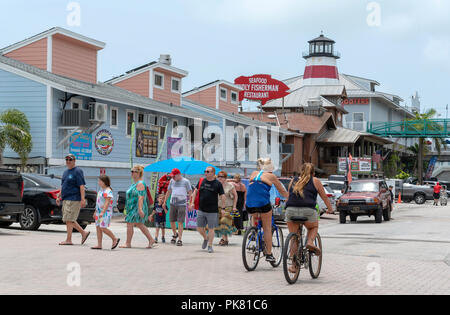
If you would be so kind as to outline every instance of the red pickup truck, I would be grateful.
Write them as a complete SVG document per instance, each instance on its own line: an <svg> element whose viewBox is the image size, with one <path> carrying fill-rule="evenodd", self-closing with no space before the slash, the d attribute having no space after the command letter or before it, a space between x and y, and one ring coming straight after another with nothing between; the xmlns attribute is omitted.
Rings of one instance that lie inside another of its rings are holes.
<svg viewBox="0 0 450 315"><path fill-rule="evenodd" d="M351 182L347 190L339 199L337 205L337 209L340 215L340 223L345 225L347 215L349 215L352 222L356 222L358 216L375 216L375 223L381 223L384 217L384 221L389 221L391 217L392 207L392 202L391 194L385 181L377 179L368 179L366 180L358 180Z"/></svg>

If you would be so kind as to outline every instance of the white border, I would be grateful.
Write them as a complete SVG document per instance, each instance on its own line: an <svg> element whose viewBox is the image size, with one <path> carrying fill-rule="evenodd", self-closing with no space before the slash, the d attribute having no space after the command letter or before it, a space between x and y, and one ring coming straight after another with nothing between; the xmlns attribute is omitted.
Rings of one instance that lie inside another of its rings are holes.
<svg viewBox="0 0 450 315"><path fill-rule="evenodd" d="M47 88L46 111L47 117L46 128L46 154L47 158L51 158L52 154L53 136L53 124L52 113L53 91L51 86L47 85L46 88Z"/></svg>
<svg viewBox="0 0 450 315"><path fill-rule="evenodd" d="M219 86L219 96L221 101L228 102L227 100L228 98L228 89L224 88ZM226 91L225 92L225 98L222 97L222 90Z"/></svg>
<svg viewBox="0 0 450 315"><path fill-rule="evenodd" d="M235 91L230 90L230 100L232 104L239 104L239 93ZM233 97L231 96L234 94L236 94L236 101L233 101Z"/></svg>
<svg viewBox="0 0 450 315"><path fill-rule="evenodd" d="M117 107L112 107L111 105L110 109L109 114L110 112L110 128L113 129L119 129L119 108ZM117 123L116 125L112 125L112 111L115 110L116 110L117 114L116 112L116 123Z"/></svg>
<svg viewBox="0 0 450 315"><path fill-rule="evenodd" d="M152 77L154 87L159 89L163 90L165 89L164 85L165 81L165 75L162 73L155 71L153 71L153 79ZM162 76L162 86L160 86L156 85L156 75L158 75Z"/></svg>
<svg viewBox="0 0 450 315"><path fill-rule="evenodd" d="M172 93L181 94L181 79L176 77L171 77L171 91ZM173 81L177 81L179 85L179 89L178 91L174 90L173 89Z"/></svg>

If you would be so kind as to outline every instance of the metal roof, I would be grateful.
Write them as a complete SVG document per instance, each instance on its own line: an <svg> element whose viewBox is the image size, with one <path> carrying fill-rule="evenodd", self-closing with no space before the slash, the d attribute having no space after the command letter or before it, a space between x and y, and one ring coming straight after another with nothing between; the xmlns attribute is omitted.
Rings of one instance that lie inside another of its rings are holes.
<svg viewBox="0 0 450 315"><path fill-rule="evenodd" d="M208 121L215 121L209 117L200 115L193 111L187 109L180 106L168 104L151 99L112 85L111 84L101 83L96 84L70 78L55 74L4 56L0 56L0 68L48 85L65 92L87 96L121 104L133 106L166 114L190 118L199 118Z"/></svg>
<svg viewBox="0 0 450 315"><path fill-rule="evenodd" d="M309 41L307 42L309 43L321 41L330 42L335 43L335 41L326 37L322 34L320 36L316 38Z"/></svg>
<svg viewBox="0 0 450 315"><path fill-rule="evenodd" d="M319 143L326 143L347 144L353 144L357 142L357 141L362 135L360 132L346 128L338 127L335 129L329 130L324 133L317 138L316 142Z"/></svg>
<svg viewBox="0 0 450 315"><path fill-rule="evenodd" d="M292 92L288 95L284 97L284 107L291 107L308 106L308 100L316 98L322 96L337 96L346 95L346 91L344 85L308 85L300 88ZM281 108L282 106L283 99L276 99L266 104L265 107L270 108L274 107Z"/></svg>
<svg viewBox="0 0 450 315"><path fill-rule="evenodd" d="M341 127L337 127L336 129L327 131L318 137L316 141L317 143L342 144L355 144L361 136L367 139L372 139L376 142L379 142L385 144L389 144L393 142L388 140L387 139L364 132L361 132Z"/></svg>

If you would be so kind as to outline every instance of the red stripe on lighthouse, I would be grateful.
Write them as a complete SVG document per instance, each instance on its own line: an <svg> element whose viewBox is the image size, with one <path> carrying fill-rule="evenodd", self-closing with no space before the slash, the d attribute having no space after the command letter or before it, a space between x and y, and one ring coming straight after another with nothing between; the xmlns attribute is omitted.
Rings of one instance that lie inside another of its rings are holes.
<svg viewBox="0 0 450 315"><path fill-rule="evenodd" d="M322 78L337 79L339 78L338 73L337 67L333 66L320 66L316 65L318 66L309 66L305 67L304 78L304 79L317 78Z"/></svg>

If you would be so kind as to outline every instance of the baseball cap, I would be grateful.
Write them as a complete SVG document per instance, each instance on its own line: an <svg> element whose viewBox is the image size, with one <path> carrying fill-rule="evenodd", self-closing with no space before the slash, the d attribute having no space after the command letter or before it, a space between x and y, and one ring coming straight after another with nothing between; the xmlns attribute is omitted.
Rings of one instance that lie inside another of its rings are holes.
<svg viewBox="0 0 450 315"><path fill-rule="evenodd" d="M171 173L172 177L173 176L180 174L181 174L180 170L176 168L174 168Z"/></svg>
<svg viewBox="0 0 450 315"><path fill-rule="evenodd" d="M74 160L76 160L76 159L75 155L71 154L68 154L64 157L66 158L70 158Z"/></svg>

